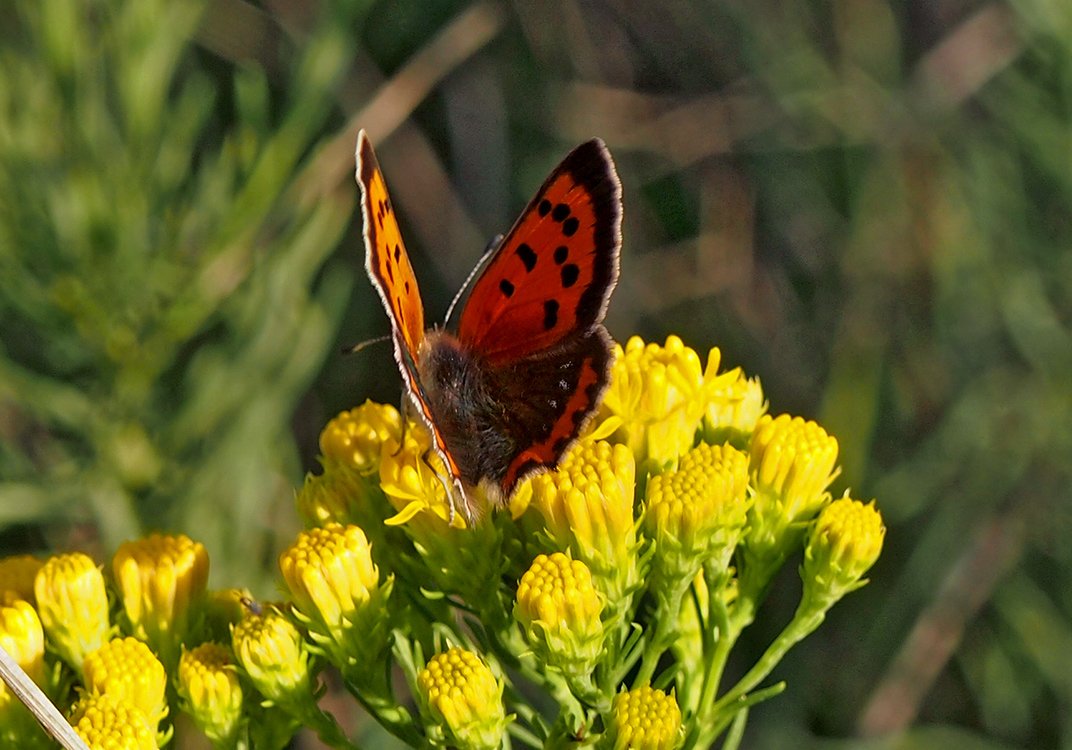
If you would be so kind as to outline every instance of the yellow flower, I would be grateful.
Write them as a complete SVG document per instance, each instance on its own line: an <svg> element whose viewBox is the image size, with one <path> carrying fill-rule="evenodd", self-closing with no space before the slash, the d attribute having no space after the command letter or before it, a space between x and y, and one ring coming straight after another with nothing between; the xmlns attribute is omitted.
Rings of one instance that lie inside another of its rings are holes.
<svg viewBox="0 0 1072 750"><path fill-rule="evenodd" d="M335 663L341 668L354 663L362 670L374 669L386 647L388 632L384 593L380 588L378 570L372 559L370 545L360 527L331 524L326 527L301 532L295 544L281 555L279 563L284 579L298 609L306 620L315 641L325 644Z"/></svg>
<svg viewBox="0 0 1072 750"><path fill-rule="evenodd" d="M677 584L692 579L703 565L710 561L720 572L728 567L746 521L750 502L747 496L748 475L748 457L731 446L701 444L682 456L677 470L652 477L648 484L644 527L655 546L654 562L663 580Z"/></svg>
<svg viewBox="0 0 1072 750"><path fill-rule="evenodd" d="M572 559L561 553L539 555L522 577L516 595L515 615L535 652L548 663L559 668L569 676L582 676L590 672L602 653L604 631L600 618L604 606L593 584L590 571L582 561Z"/></svg>
<svg viewBox="0 0 1072 750"><path fill-rule="evenodd" d="M399 443L403 421L397 409L392 406L366 401L362 406L341 413L329 422L320 435L320 450L325 458L351 467L364 476L375 474L379 466L383 445L388 442Z"/></svg>
<svg viewBox="0 0 1072 750"><path fill-rule="evenodd" d="M266 698L277 705L292 706L305 706L312 696L312 669L308 652L300 632L290 620L273 608L261 614L250 614L232 628L232 645L236 660L248 676L256 689Z"/></svg>
<svg viewBox="0 0 1072 750"><path fill-rule="evenodd" d="M430 659L417 677L418 697L424 714L431 724L428 734L435 747L454 747L466 750L497 750L501 747L508 721L502 703L503 686L477 655L463 648L453 648Z"/></svg>
<svg viewBox="0 0 1072 750"><path fill-rule="evenodd" d="M619 750L672 750L680 746L684 737L681 713L673 693L668 694L647 685L615 696L608 722L609 747Z"/></svg>
<svg viewBox="0 0 1072 750"><path fill-rule="evenodd" d="M810 520L822 506L827 498L826 490L837 475L836 463L838 455L838 441L815 422L784 414L774 418L764 414L757 425L751 443L751 466L757 491L777 502L780 514L790 523Z"/></svg>
<svg viewBox="0 0 1072 750"><path fill-rule="evenodd" d="M168 713L166 698L167 676L163 666L146 644L132 637L113 639L86 656L83 672L85 689L89 694L106 695L117 701L128 701L143 712L154 729Z"/></svg>
<svg viewBox="0 0 1072 750"><path fill-rule="evenodd" d="M843 497L834 501L821 512L810 530L801 573L804 583L805 606L825 610L844 595L863 585L862 577L880 556L886 530L873 501L867 504L851 499L847 494Z"/></svg>
<svg viewBox="0 0 1072 750"><path fill-rule="evenodd" d="M204 546L183 535L153 534L144 538L123 543L113 557L112 568L124 612L134 635L150 644L167 664L174 666L183 639L189 630L194 606L200 602L205 592L209 569L209 561Z"/></svg>
<svg viewBox="0 0 1072 750"><path fill-rule="evenodd" d="M737 447L745 447L760 417L766 412L767 406L759 379L746 377L739 367L719 377L717 383L712 383L707 395L708 399L703 421L704 441L713 444L729 442Z"/></svg>
<svg viewBox="0 0 1072 750"><path fill-rule="evenodd" d="M209 642L183 652L177 671L177 692L183 702L183 709L193 720L196 726L215 744L228 745L239 728L242 717L243 692L233 663L230 649L222 644Z"/></svg>
<svg viewBox="0 0 1072 750"><path fill-rule="evenodd" d="M633 510L635 487L635 465L632 453L623 445L613 445L604 441L580 440L565 454L556 470L537 475L531 479L532 497L530 506L542 516L544 528L556 549L569 552L587 565L607 601L628 603L629 596L639 585L637 558L638 544Z"/></svg>
<svg viewBox="0 0 1072 750"><path fill-rule="evenodd" d="M665 345L649 344L635 336L629 339L624 349L616 344L610 382L602 402L600 414L604 417L618 417L622 422L615 435L616 440L625 444L634 452L638 465L650 460L659 468L673 466L679 456L693 445L706 406L704 393L705 375L699 356L676 336L668 336Z"/></svg>
<svg viewBox="0 0 1072 750"><path fill-rule="evenodd" d="M69 553L52 557L41 567L35 578L34 587L38 613L53 650L76 671L81 672L86 654L98 648L108 640L110 630L108 601L103 575L92 559L81 553Z"/></svg>
<svg viewBox="0 0 1072 750"><path fill-rule="evenodd" d="M120 700L103 695L89 695L79 700L72 710L71 725L91 750L156 750L158 746L155 731L143 711L130 701Z"/></svg>
<svg viewBox="0 0 1072 750"><path fill-rule="evenodd" d="M20 598L33 604L35 603L34 582L37 573L43 565L42 561L31 555L16 555L0 559L0 592L7 591L14 591Z"/></svg>
<svg viewBox="0 0 1072 750"><path fill-rule="evenodd" d="M382 489L397 514L385 522L389 525L405 525L406 530L417 538L440 536L446 532L449 524L462 529L466 525L461 513L453 513L448 489L453 492L447 471L438 455L431 448L431 437L426 427L418 421L407 421L401 445L398 440L388 440L383 444L380 467L380 480Z"/></svg>
<svg viewBox="0 0 1072 750"><path fill-rule="evenodd" d="M323 473L319 475L307 475L303 485L296 495L296 503L299 514L307 526L321 526L330 523L354 523L363 513L377 487L354 471L334 462L328 462Z"/></svg>
<svg viewBox="0 0 1072 750"><path fill-rule="evenodd" d="M0 594L0 646L34 682L41 686L45 684L44 633L38 615L29 602L22 599L13 591L7 591ZM4 682L0 679L0 736L4 736L2 730L29 719L21 704ZM32 719L26 725L33 725Z"/></svg>

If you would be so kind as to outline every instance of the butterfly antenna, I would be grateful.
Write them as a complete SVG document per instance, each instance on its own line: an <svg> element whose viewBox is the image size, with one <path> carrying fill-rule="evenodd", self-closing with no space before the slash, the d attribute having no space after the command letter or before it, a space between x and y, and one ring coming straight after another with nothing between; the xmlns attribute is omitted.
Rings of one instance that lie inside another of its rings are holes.
<svg viewBox="0 0 1072 750"><path fill-rule="evenodd" d="M456 306L473 281L477 276L486 266L502 242L504 235L498 233L489 242L482 256L479 261L467 277L465 281L453 299L447 311L444 321L444 325L448 324L452 314Z"/></svg>
<svg viewBox="0 0 1072 750"><path fill-rule="evenodd" d="M341 348L341 354L356 354L369 346L375 344L390 340L390 334L363 341L350 346L345 346Z"/></svg>

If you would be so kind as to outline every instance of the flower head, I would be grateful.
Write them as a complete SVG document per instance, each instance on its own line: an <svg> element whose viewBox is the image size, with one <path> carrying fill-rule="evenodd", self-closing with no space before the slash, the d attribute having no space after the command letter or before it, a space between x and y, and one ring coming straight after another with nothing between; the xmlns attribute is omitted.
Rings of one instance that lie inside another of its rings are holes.
<svg viewBox="0 0 1072 750"><path fill-rule="evenodd" d="M308 474L303 485L296 495L296 503L299 513L307 526L321 526L330 523L353 523L363 516L378 488L370 479L343 465L335 462L328 462L323 473L318 475Z"/></svg>
<svg viewBox="0 0 1072 750"><path fill-rule="evenodd" d="M324 528L315 528L300 533L295 544L280 556L280 569L297 608L307 620L315 639L324 643L337 665L356 664L366 671L379 661L387 642L388 633L384 591L380 587L378 570L372 559L370 545L360 527L331 524Z"/></svg>
<svg viewBox="0 0 1072 750"><path fill-rule="evenodd" d="M134 634L151 645L166 663L173 666L183 639L191 626L194 605L200 603L206 588L209 569L209 560L204 546L183 535L153 534L147 537L122 543L113 558L112 567L124 612Z"/></svg>
<svg viewBox="0 0 1072 750"><path fill-rule="evenodd" d="M155 731L143 711L130 701L117 699L106 695L92 694L84 697L76 703L72 710L70 722L75 731L91 750L156 750L158 746Z"/></svg>
<svg viewBox="0 0 1072 750"><path fill-rule="evenodd" d="M384 443L381 455L380 474L381 487L397 514L385 522L391 525L405 525L406 530L417 538L443 535L449 526L464 527L465 522L460 514L453 513L449 493L451 489L446 468L438 455L431 448L431 436L423 423L410 420L406 424L401 441L389 440Z"/></svg>
<svg viewBox="0 0 1072 750"><path fill-rule="evenodd" d="M232 627L232 647L237 662L243 669L257 690L269 701L282 706L307 705L312 695L312 667L306 645L297 627L286 617L273 608L260 614L251 614Z"/></svg>
<svg viewBox="0 0 1072 750"><path fill-rule="evenodd" d="M532 477L532 500L530 506L542 516L544 528L558 551L567 551L587 565L600 589L610 602L628 601L629 594L638 586L637 553L638 546L633 509L635 486L635 465L632 453L623 445L613 445L604 441L580 440L563 456L557 469Z"/></svg>
<svg viewBox="0 0 1072 750"><path fill-rule="evenodd" d="M862 577L880 556L886 530L880 514L873 501L866 505L845 495L823 509L809 531L802 571L805 591L804 599L823 609L827 608L843 596L863 584Z"/></svg>
<svg viewBox="0 0 1072 750"><path fill-rule="evenodd" d="M0 592L7 591L14 591L19 597L33 604L35 600L34 593L34 581L37 574L44 562L32 555L15 555L0 559Z"/></svg>
<svg viewBox="0 0 1072 750"><path fill-rule="evenodd" d="M617 344L609 386L604 396L600 414L620 418L622 423L614 437L632 450L639 465L649 459L659 468L673 465L678 457L692 446L705 409L705 373L698 355L675 336L668 337L664 345L647 343L635 336L629 339L624 349Z"/></svg>
<svg viewBox="0 0 1072 750"><path fill-rule="evenodd" d="M703 564L710 561L721 571L728 566L746 521L749 502L747 495L748 476L748 457L729 445L712 446L702 443L682 456L677 470L652 477L648 485L644 527L655 545L654 561L664 580L683 582L692 579Z"/></svg>
<svg viewBox="0 0 1072 750"><path fill-rule="evenodd" d="M243 692L233 662L230 648L218 643L208 642L189 650L184 650L179 662L177 674L177 691L182 701L183 710L189 715L200 730L213 742L219 745L228 745L240 726L242 715Z"/></svg>
<svg viewBox="0 0 1072 750"><path fill-rule="evenodd" d="M334 461L354 469L361 475L366 476L375 474L379 466L383 444L390 442L398 443L402 432L402 419L397 409L392 406L367 401L361 406L342 412L329 422L320 435L320 449L327 462Z"/></svg>
<svg viewBox="0 0 1072 750"><path fill-rule="evenodd" d="M165 694L167 683L167 676L163 666L146 644L132 637L113 639L86 656L83 672L86 691L90 694L105 695L117 701L127 701L142 711L153 728L167 715L168 709Z"/></svg>
<svg viewBox="0 0 1072 750"><path fill-rule="evenodd" d="M608 722L608 733L611 741L607 746L619 750L672 750L680 746L684 737L681 713L674 696L645 685L636 689L615 695Z"/></svg>
<svg viewBox="0 0 1072 750"><path fill-rule="evenodd" d="M418 696L423 713L431 725L429 735L435 746L462 748L466 750L495 750L501 747L508 720L505 714L502 701L503 687L485 663L476 654L456 646L431 658L417 676Z"/></svg>
<svg viewBox="0 0 1072 750"><path fill-rule="evenodd" d="M708 394L707 404L703 419L704 441L713 444L729 442L737 447L746 447L757 422L766 411L767 406L759 379L746 377L739 367L718 377L717 382L712 382Z"/></svg>
<svg viewBox="0 0 1072 750"><path fill-rule="evenodd" d="M535 652L546 661L569 675L580 676L588 673L602 654L604 630L600 619L603 604L593 584L590 571L582 561L572 559L561 553L539 555L521 578L516 597L515 615Z"/></svg>
<svg viewBox="0 0 1072 750"><path fill-rule="evenodd" d="M36 612L30 604L12 591L0 592L0 646L38 686L44 684L45 672L44 654L45 640L41 623ZM4 682L0 679L0 727L11 723L9 714L14 711L22 715L21 705Z"/></svg>
<svg viewBox="0 0 1072 750"><path fill-rule="evenodd" d="M92 559L81 553L69 553L52 557L41 567L35 578L34 587L38 613L52 649L76 671L81 672L86 654L102 646L108 639L111 628L109 621L109 605L103 575Z"/></svg>

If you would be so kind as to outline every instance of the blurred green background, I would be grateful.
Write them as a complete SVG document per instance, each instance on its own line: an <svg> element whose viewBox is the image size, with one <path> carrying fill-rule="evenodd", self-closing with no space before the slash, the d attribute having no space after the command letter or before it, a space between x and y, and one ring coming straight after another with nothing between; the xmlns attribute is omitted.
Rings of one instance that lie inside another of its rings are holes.
<svg viewBox="0 0 1072 750"><path fill-rule="evenodd" d="M745 747L1072 747L1072 5L1065 0L602 2L485 2L6 0L0 6L0 553L85 548L104 560L120 541L150 529L184 530L209 546L215 586L248 583L259 596L274 594L275 556L297 529L292 492L315 462L317 432L331 416L368 398L397 403L400 385L386 346L343 357L339 347L386 333L387 321L367 280L352 170L355 129L365 126L378 150L432 319L438 319L491 237L506 228L551 167L571 146L595 134L607 140L624 183L625 225L622 278L607 321L615 337L680 335L700 352L719 345L725 363L761 377L773 411L815 417L841 440L844 472L836 490L877 498L889 527L887 547L866 588L835 607L827 624L778 667L788 692L753 712ZM743 644L740 665L749 665L791 615L800 583L790 568Z"/></svg>

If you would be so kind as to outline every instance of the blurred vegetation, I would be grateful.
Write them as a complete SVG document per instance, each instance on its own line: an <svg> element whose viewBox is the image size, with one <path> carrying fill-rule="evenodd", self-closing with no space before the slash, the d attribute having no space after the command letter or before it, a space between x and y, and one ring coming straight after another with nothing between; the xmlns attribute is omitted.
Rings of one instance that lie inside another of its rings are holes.
<svg viewBox="0 0 1072 750"><path fill-rule="evenodd" d="M150 527L184 531L207 543L217 584L245 581L270 596L277 552L295 528L293 490L316 453L316 432L332 414L367 398L396 402L399 384L386 347L342 358L337 347L386 332L386 321L365 278L352 172L355 128L366 126L379 152L433 319L439 318L489 238L506 227L555 161L580 139L600 134L615 154L625 187L623 278L608 319L615 336L680 334L695 348L720 345L724 360L762 378L773 409L817 418L842 440L843 483L878 499L891 531L871 585L834 610L827 626L781 665L788 692L753 712L745 747L876 746L892 731L904 747L1072 747L1072 287L1072 6L1062 0L699 2L397 3L338 0L298 3L16 0L0 7L0 540L3 552L114 545ZM757 652L788 617L797 581L789 576L782 611L775 596L768 631L749 634Z"/></svg>

